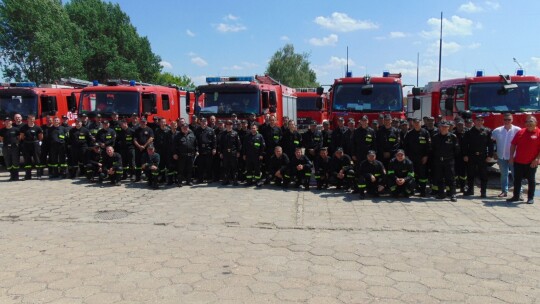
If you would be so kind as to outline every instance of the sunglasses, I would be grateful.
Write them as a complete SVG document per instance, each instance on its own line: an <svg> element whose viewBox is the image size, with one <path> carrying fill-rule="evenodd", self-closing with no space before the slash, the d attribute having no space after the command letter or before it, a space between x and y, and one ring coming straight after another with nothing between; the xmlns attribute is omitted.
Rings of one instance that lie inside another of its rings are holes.
<svg viewBox="0 0 540 304"><path fill-rule="evenodd" d="M534 123L534 121L532 120L527 120L526 123Z"/></svg>
<svg viewBox="0 0 540 304"><path fill-rule="evenodd" d="M512 121L512 119L504 119L504 121Z"/></svg>

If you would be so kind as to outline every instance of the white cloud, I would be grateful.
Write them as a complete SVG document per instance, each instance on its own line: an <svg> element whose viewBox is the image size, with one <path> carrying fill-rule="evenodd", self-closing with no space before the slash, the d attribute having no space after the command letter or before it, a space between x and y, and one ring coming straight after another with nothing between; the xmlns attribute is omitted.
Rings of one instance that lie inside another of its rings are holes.
<svg viewBox="0 0 540 304"><path fill-rule="evenodd" d="M280 40L285 41L289 41L290 40L288 36L284 35L280 37Z"/></svg>
<svg viewBox="0 0 540 304"><path fill-rule="evenodd" d="M333 12L331 17L327 17L319 16L315 18L314 22L319 25L327 29L342 32L349 32L359 30L375 29L379 26L370 21L356 20L350 17L346 13Z"/></svg>
<svg viewBox="0 0 540 304"><path fill-rule="evenodd" d="M225 33L230 32L236 32L243 31L247 29L244 25L240 24L231 24L221 23L217 25L216 28L219 32Z"/></svg>
<svg viewBox="0 0 540 304"><path fill-rule="evenodd" d="M402 73L402 80L403 84L412 84L416 85L417 69L417 63L412 61L400 59L392 63L385 64L385 68L392 73ZM419 85L424 86L427 82L437 80L438 78L438 60L433 60L430 59L426 60L421 60L418 69L418 76L420 81ZM441 79L447 79L465 77L468 73L462 71L454 70L443 67L441 71ZM406 89L410 91L410 88Z"/></svg>
<svg viewBox="0 0 540 304"><path fill-rule="evenodd" d="M403 38L407 36L407 34L403 32L390 32L389 36L391 37L389 38Z"/></svg>
<svg viewBox="0 0 540 304"><path fill-rule="evenodd" d="M467 48L472 49L477 49L482 45L479 43L473 43L469 45L468 44Z"/></svg>
<svg viewBox="0 0 540 304"><path fill-rule="evenodd" d="M239 19L240 18L231 14L229 14L223 18L224 20L229 21L235 21Z"/></svg>
<svg viewBox="0 0 540 304"><path fill-rule="evenodd" d="M477 28L481 28L481 24L476 24L471 20L457 16L453 16L449 19L443 18L443 37L454 36L467 36L472 35L473 29ZM430 27L431 27L431 31L422 31L421 35L426 38L430 38L439 37L440 33L440 19L436 18L430 18L427 22Z"/></svg>
<svg viewBox="0 0 540 304"><path fill-rule="evenodd" d="M168 69L172 69L173 67L171 63L166 61L160 61L160 63L159 63L163 68Z"/></svg>
<svg viewBox="0 0 540 304"><path fill-rule="evenodd" d="M459 7L458 11L468 13L476 13L484 11L482 7L477 5L472 2L468 2L468 3L463 4Z"/></svg>
<svg viewBox="0 0 540 304"><path fill-rule="evenodd" d="M188 29L187 28L186 33L187 35L191 37L195 37L196 35L195 33Z"/></svg>
<svg viewBox="0 0 540 304"><path fill-rule="evenodd" d="M315 46L334 46L338 41L338 36L334 34L330 34L328 37L318 38L312 38L309 40L310 44L314 45Z"/></svg>
<svg viewBox="0 0 540 304"><path fill-rule="evenodd" d="M407 76L412 77L416 77L417 65L415 62L404 60L398 60L393 63L385 64L385 69L391 72L392 73L401 73L403 77Z"/></svg>
<svg viewBox="0 0 540 304"><path fill-rule="evenodd" d="M203 67L203 66L207 66L209 64L202 58L197 56L192 58L191 57L191 62L198 66Z"/></svg>
<svg viewBox="0 0 540 304"><path fill-rule="evenodd" d="M199 75L195 76L190 76L191 79L195 85L196 86L202 85L206 84L206 75Z"/></svg>
<svg viewBox="0 0 540 304"><path fill-rule="evenodd" d="M500 4L498 2L494 1L485 1L485 5L489 7L490 9L494 10L498 10L500 8Z"/></svg>
<svg viewBox="0 0 540 304"><path fill-rule="evenodd" d="M243 70L243 67L238 65L232 65L234 66L227 67L223 67L224 70L232 70L234 71Z"/></svg>

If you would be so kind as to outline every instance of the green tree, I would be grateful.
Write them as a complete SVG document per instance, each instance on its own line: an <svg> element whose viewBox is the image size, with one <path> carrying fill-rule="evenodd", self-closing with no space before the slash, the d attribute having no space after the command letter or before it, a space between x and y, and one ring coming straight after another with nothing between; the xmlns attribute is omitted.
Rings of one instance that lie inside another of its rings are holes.
<svg viewBox="0 0 540 304"><path fill-rule="evenodd" d="M80 33L71 21L58 0L2 0L0 4L0 55L4 77L8 79L17 81L28 80L40 83L50 83L62 77L83 77L82 60L79 50L74 42Z"/></svg>
<svg viewBox="0 0 540 304"><path fill-rule="evenodd" d="M310 68L309 53L297 54L294 51L294 46L291 44L286 44L283 48L278 50L271 58L269 62L265 73L277 80L290 87L315 87L319 86L316 80L316 73Z"/></svg>
<svg viewBox="0 0 540 304"><path fill-rule="evenodd" d="M153 82L161 71L160 57L153 53L148 39L138 35L135 27L131 24L129 16L123 12L118 4L106 3L101 0L73 0L65 5L66 10L71 19L82 31L81 38L78 43L82 52L84 70L86 71L88 79L96 79L102 82L108 79L135 79L147 82Z"/></svg>
<svg viewBox="0 0 540 304"><path fill-rule="evenodd" d="M193 81L187 76L186 75L178 76L168 72L164 72L159 74L156 80L156 84L165 85L175 84L176 85L180 87L188 88L192 88L196 86L195 85Z"/></svg>

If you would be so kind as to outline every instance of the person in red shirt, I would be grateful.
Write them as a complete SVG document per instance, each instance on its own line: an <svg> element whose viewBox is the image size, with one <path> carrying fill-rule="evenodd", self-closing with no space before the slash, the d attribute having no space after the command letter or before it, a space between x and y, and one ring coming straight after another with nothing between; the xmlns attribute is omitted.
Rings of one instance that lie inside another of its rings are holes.
<svg viewBox="0 0 540 304"><path fill-rule="evenodd" d="M527 204L534 204L535 182L535 176L538 165L540 161L540 129L537 128L537 119L533 116L528 116L526 119L526 128L521 129L515 136L511 143L509 163L514 165L514 180L513 197L506 200L509 202L521 201L519 195L521 188L521 182L524 177L528 180L528 193Z"/></svg>

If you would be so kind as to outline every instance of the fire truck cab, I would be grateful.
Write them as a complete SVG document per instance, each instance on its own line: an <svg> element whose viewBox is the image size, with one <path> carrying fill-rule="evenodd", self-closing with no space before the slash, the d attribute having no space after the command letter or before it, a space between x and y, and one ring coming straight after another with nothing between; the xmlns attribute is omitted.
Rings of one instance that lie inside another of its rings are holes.
<svg viewBox="0 0 540 304"><path fill-rule="evenodd" d="M195 115L200 115L205 117L214 116L219 119L232 119L232 114L236 114L239 119L245 119L251 114L255 114L257 123L264 124L264 115L269 114L273 114L277 117L277 122L280 126L283 120L283 116L287 116L292 120L296 121L297 117L297 110L295 90L284 85L266 75L263 76L257 75L255 77L251 76L241 77L210 77L206 78L207 85L198 86L195 93Z"/></svg>
<svg viewBox="0 0 540 304"><path fill-rule="evenodd" d="M372 77L368 76L360 77L352 77L349 71L348 77L335 79L334 83L329 90L329 112L328 116L332 127L337 126L337 121L339 117L343 117L346 121L350 119L357 121L366 114L370 120L378 119L380 114L388 114L401 119L405 117L403 105L403 96L401 78L401 74L391 74L388 72L384 72L382 77ZM323 92L322 88L319 88L319 93Z"/></svg>
<svg viewBox="0 0 540 304"><path fill-rule="evenodd" d="M60 116L66 115L69 119L71 123L76 119L77 99L81 89L70 86L53 84L44 84L37 87L34 82L18 82L16 83L4 83L0 89L0 120L3 120L7 116L12 117L18 113L26 120L28 115L32 114L36 115L36 124L41 125L46 123L46 117L49 115L62 117Z"/></svg>
<svg viewBox="0 0 540 304"><path fill-rule="evenodd" d="M189 115L186 111L187 94L193 94L174 86L162 86L123 80L110 81L105 85L96 85L87 87L82 90L79 105L79 114L85 113L92 117L99 114L103 117L110 117L113 112L117 112L120 118L129 118L135 113L139 118L147 114L167 119L169 122L175 120L181 117L188 119Z"/></svg>
<svg viewBox="0 0 540 304"><path fill-rule="evenodd" d="M525 127L525 118L530 113L540 120L540 78L535 76L524 76L522 70L518 70L515 76L504 75L492 76L484 76L481 71L477 72L476 76L446 80L439 82L431 82L423 88L414 88L408 98L407 112L409 117L441 116L447 120L452 120L458 115L464 118L471 118L480 114L484 116L485 126L493 129L503 124L503 113L513 113L514 124L521 127Z"/></svg>
<svg viewBox="0 0 540 304"><path fill-rule="evenodd" d="M328 99L327 94L318 94L317 88L296 88L297 104L297 119L298 129L303 130L307 129L312 122L319 124L324 120L328 119Z"/></svg>

